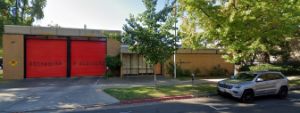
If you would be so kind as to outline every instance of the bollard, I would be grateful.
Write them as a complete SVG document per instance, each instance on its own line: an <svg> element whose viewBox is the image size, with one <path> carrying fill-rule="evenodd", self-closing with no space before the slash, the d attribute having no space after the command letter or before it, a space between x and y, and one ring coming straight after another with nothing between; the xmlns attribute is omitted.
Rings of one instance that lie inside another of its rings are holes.
<svg viewBox="0 0 300 113"><path fill-rule="evenodd" d="M192 87L194 85L195 75L196 74L192 73Z"/></svg>

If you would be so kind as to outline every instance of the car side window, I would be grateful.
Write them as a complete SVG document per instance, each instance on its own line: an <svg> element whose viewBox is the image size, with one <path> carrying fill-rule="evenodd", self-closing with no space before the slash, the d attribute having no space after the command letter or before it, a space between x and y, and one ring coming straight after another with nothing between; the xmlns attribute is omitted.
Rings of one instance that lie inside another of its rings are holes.
<svg viewBox="0 0 300 113"><path fill-rule="evenodd" d="M259 78L261 78L265 81L271 80L270 79L270 78L269 74L262 74L262 76L261 74Z"/></svg>
<svg viewBox="0 0 300 113"><path fill-rule="evenodd" d="M271 73L270 75L272 79L273 80L282 79L283 78L280 74L276 73Z"/></svg>

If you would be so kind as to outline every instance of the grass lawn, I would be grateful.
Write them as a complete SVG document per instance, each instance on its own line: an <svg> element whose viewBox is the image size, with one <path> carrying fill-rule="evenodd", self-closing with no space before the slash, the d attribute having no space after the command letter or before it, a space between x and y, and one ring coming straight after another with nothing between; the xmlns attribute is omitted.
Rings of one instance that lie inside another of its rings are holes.
<svg viewBox="0 0 300 113"><path fill-rule="evenodd" d="M3 70L0 70L0 80L4 79L3 78Z"/></svg>
<svg viewBox="0 0 300 113"><path fill-rule="evenodd" d="M297 80L290 80L289 82L289 86L300 86L300 79L295 79Z"/></svg>
<svg viewBox="0 0 300 113"><path fill-rule="evenodd" d="M219 79L224 78L228 78L231 76L203 76L199 77L195 77L196 80L201 79ZM191 80L193 78L191 77L177 77L177 79L183 81L187 80Z"/></svg>
<svg viewBox="0 0 300 113"><path fill-rule="evenodd" d="M153 87L143 87L123 88L112 88L104 89L105 92L115 97L120 100L127 100L138 99L155 98L167 96L185 95L189 95L193 94L193 95L209 93L216 93L216 85L214 84L198 84L198 85L191 86L193 85L184 85L164 86L158 86L157 88Z"/></svg>
<svg viewBox="0 0 300 113"><path fill-rule="evenodd" d="M4 56L3 55L3 49L0 49L0 57Z"/></svg>

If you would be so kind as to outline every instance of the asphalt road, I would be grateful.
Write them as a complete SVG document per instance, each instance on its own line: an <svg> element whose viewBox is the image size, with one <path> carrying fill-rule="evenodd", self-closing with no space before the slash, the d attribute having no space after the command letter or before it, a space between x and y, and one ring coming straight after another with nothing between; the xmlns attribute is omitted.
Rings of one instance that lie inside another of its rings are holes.
<svg viewBox="0 0 300 113"><path fill-rule="evenodd" d="M277 98L273 96L262 97L256 98L255 102L250 104L239 103L237 100L230 98L225 98L217 96L210 97L189 99L181 100L175 100L164 102L152 103L133 105L114 106L110 107L82 109L81 111L72 111L67 113L300 113L300 91L292 91L287 99L282 100Z"/></svg>

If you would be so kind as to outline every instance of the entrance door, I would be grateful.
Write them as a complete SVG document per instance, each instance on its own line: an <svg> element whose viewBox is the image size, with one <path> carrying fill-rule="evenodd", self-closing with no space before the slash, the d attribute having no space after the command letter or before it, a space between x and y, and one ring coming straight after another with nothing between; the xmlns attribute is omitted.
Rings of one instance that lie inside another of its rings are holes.
<svg viewBox="0 0 300 113"><path fill-rule="evenodd" d="M72 40L71 43L71 75L72 77L81 76L102 76L105 74L106 70L105 62L106 52L106 42L104 41L94 41L88 40L90 41L76 40Z"/></svg>
<svg viewBox="0 0 300 113"><path fill-rule="evenodd" d="M34 36L27 36L26 39L26 77L29 78L39 78L60 77L66 77L67 61L67 48L66 43L67 45L66 39L61 38L59 39L41 39L44 37Z"/></svg>

